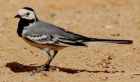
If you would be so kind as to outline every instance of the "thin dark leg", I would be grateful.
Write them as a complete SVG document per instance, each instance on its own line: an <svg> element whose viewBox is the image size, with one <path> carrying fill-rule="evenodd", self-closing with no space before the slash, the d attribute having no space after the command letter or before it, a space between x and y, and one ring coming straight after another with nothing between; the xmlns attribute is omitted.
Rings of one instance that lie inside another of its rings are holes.
<svg viewBox="0 0 140 82"><path fill-rule="evenodd" d="M48 50L47 53L49 56L49 58L46 64L44 65L42 65L36 68L36 70L33 70L31 75L35 75L33 74L38 73L42 71L48 71L49 70L49 66L52 61L58 52L58 51L53 50L53 51L52 55L50 51L52 50Z"/></svg>
<svg viewBox="0 0 140 82"><path fill-rule="evenodd" d="M50 65L50 64L58 52L58 51L53 50L53 51L54 52L52 56L50 52L51 51L47 52L49 56L49 59L45 65L46 70L48 70L48 69Z"/></svg>
<svg viewBox="0 0 140 82"><path fill-rule="evenodd" d="M50 57L49 61L45 64L51 65L50 64L58 52L59 51L54 51L53 55L49 55Z"/></svg>

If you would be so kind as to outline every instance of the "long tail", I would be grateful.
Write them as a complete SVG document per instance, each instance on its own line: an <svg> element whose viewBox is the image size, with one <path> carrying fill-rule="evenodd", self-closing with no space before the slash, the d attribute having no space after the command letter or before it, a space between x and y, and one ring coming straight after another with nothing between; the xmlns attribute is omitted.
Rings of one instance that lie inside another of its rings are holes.
<svg viewBox="0 0 140 82"><path fill-rule="evenodd" d="M105 42L110 43L123 44L132 44L134 42L131 40L121 40L109 39L104 39L92 38L88 38L90 39L86 42Z"/></svg>

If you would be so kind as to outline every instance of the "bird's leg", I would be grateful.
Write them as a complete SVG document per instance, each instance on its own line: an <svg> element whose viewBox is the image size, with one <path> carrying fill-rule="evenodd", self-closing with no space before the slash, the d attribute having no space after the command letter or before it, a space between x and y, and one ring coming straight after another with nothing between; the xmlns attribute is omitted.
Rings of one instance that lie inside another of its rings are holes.
<svg viewBox="0 0 140 82"><path fill-rule="evenodd" d="M49 55L49 58L45 65L45 67L48 71L48 69L50 65L50 64L58 52L59 51L53 50L52 49L53 53L51 55L51 50L46 53Z"/></svg>
<svg viewBox="0 0 140 82"><path fill-rule="evenodd" d="M43 65L37 67L36 70L33 70L31 75L35 75L33 74L38 73L42 71L48 71L49 67L50 64L58 52L59 51L53 50L52 49L53 53L51 55L51 50L49 49L47 49L46 52L48 54L49 58L47 62Z"/></svg>
<svg viewBox="0 0 140 82"><path fill-rule="evenodd" d="M44 70L48 71L50 64L58 52L59 51L54 50L46 49L45 50L48 55L48 60L45 64L40 66L39 68L42 70ZM53 51L52 53L50 52Z"/></svg>

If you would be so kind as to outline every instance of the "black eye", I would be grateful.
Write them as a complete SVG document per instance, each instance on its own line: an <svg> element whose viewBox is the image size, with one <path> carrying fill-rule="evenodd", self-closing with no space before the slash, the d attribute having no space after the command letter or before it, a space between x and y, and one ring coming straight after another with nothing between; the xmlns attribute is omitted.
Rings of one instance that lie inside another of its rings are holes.
<svg viewBox="0 0 140 82"><path fill-rule="evenodd" d="M26 14L27 16L31 14L29 13L28 11Z"/></svg>

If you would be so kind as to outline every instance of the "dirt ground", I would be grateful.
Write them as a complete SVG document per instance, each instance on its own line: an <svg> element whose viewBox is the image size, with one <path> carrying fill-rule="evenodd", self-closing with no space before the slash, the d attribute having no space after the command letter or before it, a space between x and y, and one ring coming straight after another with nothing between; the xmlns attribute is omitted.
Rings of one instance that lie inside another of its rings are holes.
<svg viewBox="0 0 140 82"><path fill-rule="evenodd" d="M140 80L140 20L140 0L0 0L0 43L0 82L139 82ZM26 43L20 38L16 35L17 24L18 20L14 18L18 9L23 8L21 7L28 6L34 8L40 19L57 25L68 30L81 34L92 37L106 38L123 39L130 39L134 41L134 43L130 45L125 45L102 43L94 43L89 45L89 47L72 47L66 48L59 52L55 59L51 64L52 69L49 70L51 71L38 73L34 75L31 75L31 72L36 66L44 64L47 60L47 55L42 51L36 48L32 47Z"/></svg>

